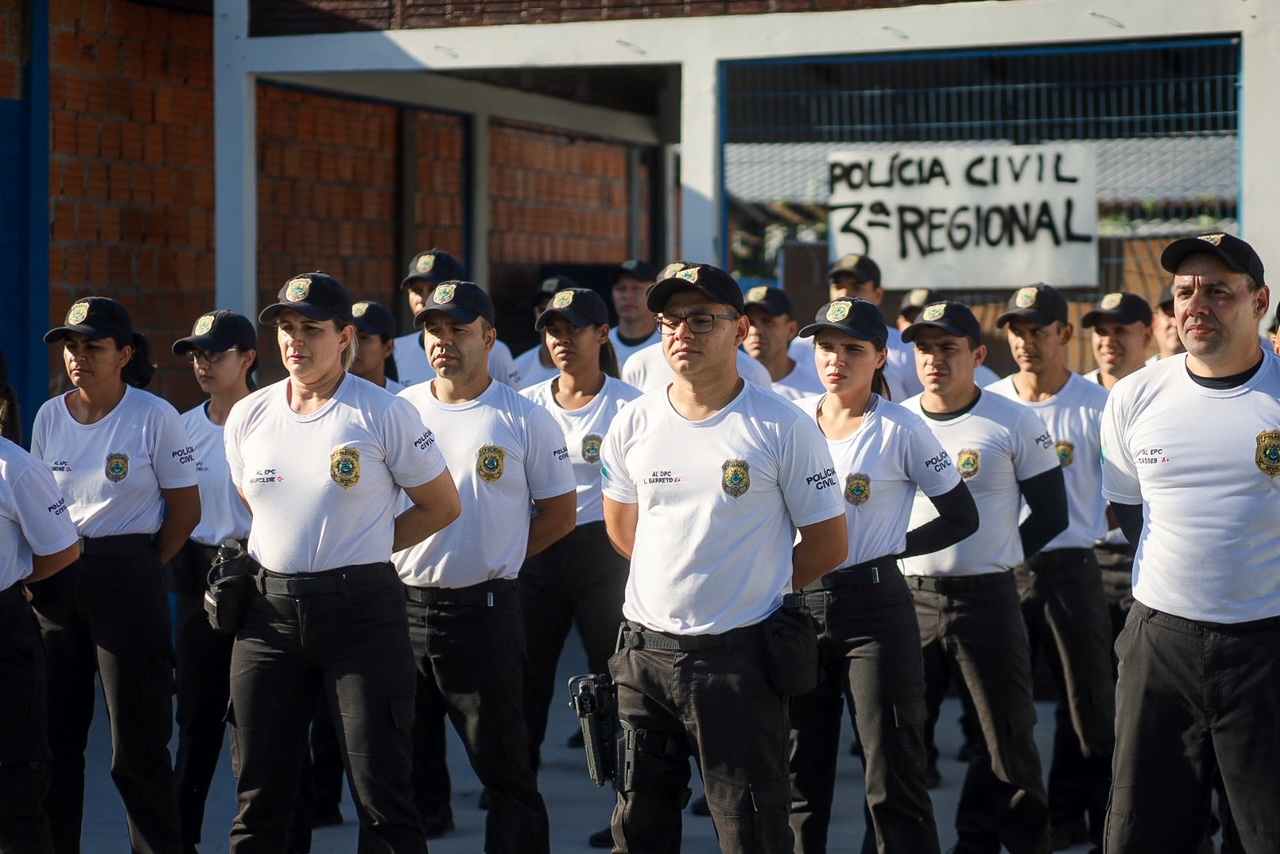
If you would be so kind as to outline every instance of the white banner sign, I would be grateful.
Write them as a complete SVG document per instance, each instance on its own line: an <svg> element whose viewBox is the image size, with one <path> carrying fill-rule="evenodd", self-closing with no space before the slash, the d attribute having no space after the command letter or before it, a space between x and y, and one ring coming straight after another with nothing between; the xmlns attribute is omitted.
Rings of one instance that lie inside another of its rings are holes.
<svg viewBox="0 0 1280 854"><path fill-rule="evenodd" d="M849 253L868 255L881 267L887 289L927 287L940 289L1017 287L1038 282L1060 286L1094 286L1098 279L1096 178L1094 151L1084 144L1026 146L878 148L873 152L845 151L829 155L829 219L832 260Z"/></svg>

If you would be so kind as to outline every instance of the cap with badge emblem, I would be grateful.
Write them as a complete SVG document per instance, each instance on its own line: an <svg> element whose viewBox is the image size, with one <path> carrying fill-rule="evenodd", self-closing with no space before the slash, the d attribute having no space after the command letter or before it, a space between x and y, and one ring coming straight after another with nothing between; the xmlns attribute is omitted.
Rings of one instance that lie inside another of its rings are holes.
<svg viewBox="0 0 1280 854"><path fill-rule="evenodd" d="M1263 263L1257 253L1249 243L1230 234L1215 232L1175 240L1164 249L1161 256L1161 265L1164 270L1176 274L1179 266L1184 259L1194 254L1212 254L1220 258L1234 270L1249 275L1258 286L1265 284Z"/></svg>
<svg viewBox="0 0 1280 854"><path fill-rule="evenodd" d="M551 299L553 295L559 291L578 287L577 282L567 276L560 274L554 274L543 279L534 293L532 299L533 308L545 307L545 302Z"/></svg>
<svg viewBox="0 0 1280 854"><path fill-rule="evenodd" d="M932 303L924 307L915 322L902 331L902 340L910 344L920 330L930 327L941 329L951 335L959 337L968 337L978 344L982 342L982 326L967 305L953 301L945 300Z"/></svg>
<svg viewBox="0 0 1280 854"><path fill-rule="evenodd" d="M242 351L257 350L257 336L253 323L245 316L231 310L217 310L200 315L193 326L191 335L173 342L172 351L177 356L192 350L201 350L212 354L234 349Z"/></svg>
<svg viewBox="0 0 1280 854"><path fill-rule="evenodd" d="M859 282L881 284L880 280L881 274L879 267L870 257L853 253L848 253L837 260L828 273L829 280L839 273L848 273L853 275Z"/></svg>
<svg viewBox="0 0 1280 854"><path fill-rule="evenodd" d="M1136 294L1120 292L1106 294L1100 301L1097 308L1086 313L1081 320L1082 327L1089 328L1104 320L1111 320L1125 325L1138 322L1148 325L1152 324L1153 314L1151 307L1146 300Z"/></svg>
<svg viewBox="0 0 1280 854"><path fill-rule="evenodd" d="M129 313L121 303L107 297L91 296L76 301L69 309L63 325L49 330L44 336L45 343L54 343L66 338L71 333L81 334L90 339L101 339L110 338L122 345L131 344L132 324Z"/></svg>
<svg viewBox="0 0 1280 854"><path fill-rule="evenodd" d="M424 308L414 316L414 327L423 327L427 320L427 315L433 311L443 312L463 324L469 324L480 318L487 320L491 325L495 323L495 310L489 295L475 283L464 281L446 281L438 284L426 301Z"/></svg>
<svg viewBox="0 0 1280 854"><path fill-rule="evenodd" d="M745 295L744 307L756 306L761 308L774 317L785 315L789 317L793 314L792 302L784 291L776 287L761 285L750 288Z"/></svg>
<svg viewBox="0 0 1280 854"><path fill-rule="evenodd" d="M900 303L898 314L909 321L913 321L923 307L931 303L939 301L941 297L933 290L926 288L916 288L908 292L902 299Z"/></svg>
<svg viewBox="0 0 1280 854"><path fill-rule="evenodd" d="M658 278L646 293L646 305L650 311L661 312L670 296L678 292L688 290L698 291L715 301L729 306L742 313L745 307L741 288L736 280L730 274L712 265L686 262L673 262L657 274Z"/></svg>
<svg viewBox="0 0 1280 854"><path fill-rule="evenodd" d="M433 285L448 281L466 280L467 275L463 266L453 255L442 249L434 248L420 253L409 263L407 275L402 281L400 286L402 290L416 283L428 283Z"/></svg>
<svg viewBox="0 0 1280 854"><path fill-rule="evenodd" d="M602 325L608 323L608 310L602 298L592 290L583 288L570 288L556 292L548 306L535 321L535 329L542 330L550 323L554 315L560 315L576 326L582 328Z"/></svg>
<svg viewBox="0 0 1280 854"><path fill-rule="evenodd" d="M814 321L801 329L797 335L807 338L815 336L825 328L839 331L861 340L874 342L880 349L886 345L888 333L885 318L878 306L866 300L843 297L825 304L817 311Z"/></svg>
<svg viewBox="0 0 1280 854"><path fill-rule="evenodd" d="M659 272L659 268L655 265L639 259L628 259L617 267L613 276L613 284L624 276L630 277L642 282L654 282Z"/></svg>
<svg viewBox="0 0 1280 854"><path fill-rule="evenodd" d="M1015 318L1024 318L1041 326L1047 326L1056 321L1063 323L1069 323L1068 305L1064 297L1052 286L1040 284L1020 288L1009 298L1007 310L996 319L997 327L1003 327Z"/></svg>
<svg viewBox="0 0 1280 854"><path fill-rule="evenodd" d="M366 300L361 300L352 305L352 322L357 329L367 334L376 334L384 341L388 341L396 337L397 327L395 320L390 311L384 306L377 302Z"/></svg>
<svg viewBox="0 0 1280 854"><path fill-rule="evenodd" d="M324 272L318 271L296 276L287 282L278 294L278 302L263 309L259 316L259 322L265 325L274 325L280 313L285 310L291 310L315 320L341 319L348 322L352 322L352 303L349 293L335 278Z"/></svg>

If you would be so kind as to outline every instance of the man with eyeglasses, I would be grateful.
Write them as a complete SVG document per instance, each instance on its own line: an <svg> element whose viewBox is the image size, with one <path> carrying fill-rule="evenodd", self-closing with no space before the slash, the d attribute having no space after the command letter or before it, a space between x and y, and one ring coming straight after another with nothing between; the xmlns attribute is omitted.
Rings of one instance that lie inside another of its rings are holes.
<svg viewBox="0 0 1280 854"><path fill-rule="evenodd" d="M663 335L660 348L673 378L665 386L630 403L613 421L601 452L606 529L616 549L631 560L619 650L610 663L624 735L612 828L615 852L680 850L681 810L689 799L690 755L697 759L722 850L738 852L790 851L787 699L777 686L799 666L771 640L791 615L781 609L785 595L835 568L848 553L843 498L824 439L810 418L762 386L744 381L736 368L736 354L748 331L741 288L730 275L710 265L676 262L663 271L645 299Z"/></svg>

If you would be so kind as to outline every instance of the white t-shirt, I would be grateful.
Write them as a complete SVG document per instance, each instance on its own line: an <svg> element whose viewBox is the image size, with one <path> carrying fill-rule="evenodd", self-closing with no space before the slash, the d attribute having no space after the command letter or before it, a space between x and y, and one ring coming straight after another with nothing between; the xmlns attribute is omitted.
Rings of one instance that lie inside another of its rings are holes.
<svg viewBox="0 0 1280 854"><path fill-rule="evenodd" d="M516 369L519 375L519 384L513 387L520 389L527 389L558 376L560 370L553 365L549 368L543 365L540 356L543 346L539 344L523 353L515 359Z"/></svg>
<svg viewBox="0 0 1280 854"><path fill-rule="evenodd" d="M607 375L604 386L588 405L576 410L565 410L556 402L551 380L547 380L520 393L548 411L562 430L565 437L577 484L577 525L603 520L603 508L600 463L601 446L610 424L619 411L628 403L641 395L641 391Z"/></svg>
<svg viewBox="0 0 1280 854"><path fill-rule="evenodd" d="M384 384L383 389L394 396L397 395L407 386L399 382L388 377L384 377Z"/></svg>
<svg viewBox="0 0 1280 854"><path fill-rule="evenodd" d="M106 417L92 424L80 424L70 415L64 394L45 402L35 417L31 453L49 466L68 505L70 517L81 535L88 538L128 534L154 534L161 526L165 510L161 490L197 485L194 450L177 411L167 401L128 385L124 397Z"/></svg>
<svg viewBox="0 0 1280 854"><path fill-rule="evenodd" d="M267 569L284 574L311 573L348 566L384 562L390 558L399 488L425 485L446 469L431 430L426 428L412 407L369 382L348 373L320 411L305 415L294 412L288 403L289 378L252 393L232 407L225 429L226 452L232 480L247 498L253 514L248 552Z"/></svg>
<svg viewBox="0 0 1280 854"><path fill-rule="evenodd" d="M1144 506L1144 524L1133 567L1135 598L1149 607L1192 620L1233 623L1280 616L1280 360L1266 358L1256 374L1237 389L1215 390L1199 386L1187 374L1185 354L1178 354L1121 379L1113 388L1102 417L1103 493L1110 502Z"/></svg>
<svg viewBox="0 0 1280 854"><path fill-rule="evenodd" d="M1051 399L1030 403L1019 398L1011 376L989 386L990 391L1029 408L1037 414L1049 430L1063 470L1068 503L1069 527L1043 547L1043 551L1070 548L1092 548L1095 542L1106 530L1106 502L1102 495L1100 432L1101 417L1109 393L1101 386L1073 372L1066 384Z"/></svg>
<svg viewBox="0 0 1280 854"><path fill-rule="evenodd" d="M615 350L620 371L632 354L649 346L659 343L662 338L656 327L653 332L639 343L633 344L625 343L621 338L617 327L610 328L609 338Z"/></svg>
<svg viewBox="0 0 1280 854"><path fill-rule="evenodd" d="M44 465L8 439L0 438L0 590L5 590L31 575L33 568L33 554L45 556L57 553L75 544L79 535L69 515L66 503L52 475Z"/></svg>
<svg viewBox="0 0 1280 854"><path fill-rule="evenodd" d="M664 390L674 378L674 372L667 361L659 338L659 342L634 352L620 372L622 380L646 393L651 391ZM737 350L737 369L740 376L749 381L767 388L771 387L772 381L770 374L759 362L742 351Z"/></svg>
<svg viewBox="0 0 1280 854"><path fill-rule="evenodd" d="M844 505L829 452L816 425L793 405L756 384L745 383L741 392L718 414L698 422L687 421L672 408L665 390L642 396L625 407L612 422L601 456L604 495L623 504L638 504L638 520L623 615L653 629L689 635L719 633L760 622L780 606L783 594L791 589L794 529L841 516Z"/></svg>
<svg viewBox="0 0 1280 854"><path fill-rule="evenodd" d="M395 338L394 357L400 384L405 387L421 383L433 379L436 375L427 358L424 347L422 330ZM497 340L489 356L489 373L494 379L513 387L519 387L520 376L509 348L503 341Z"/></svg>
<svg viewBox="0 0 1280 854"><path fill-rule="evenodd" d="M182 420L195 450L201 509L201 520L191 535L192 540L211 546L221 545L228 538L242 540L248 536L251 525L251 515L232 483L224 442L224 426L215 424L207 416L207 402L183 413Z"/></svg>
<svg viewBox="0 0 1280 854"><path fill-rule="evenodd" d="M801 399L824 394L825 389L818 374L812 349L811 347L807 359L794 359L795 367L787 376L780 380L771 383L772 391L793 402Z"/></svg>
<svg viewBox="0 0 1280 854"><path fill-rule="evenodd" d="M920 416L942 444L972 494L979 511L980 530L958 543L939 552L903 559L903 574L929 576L966 576L1007 570L1025 560L1018 529L1022 495L1018 484L1060 465L1047 427L1032 410L985 390L970 410L949 420L934 420L923 413L920 395L904 401L903 406ZM909 528L913 529L939 516L928 497L916 494Z"/></svg>
<svg viewBox="0 0 1280 854"><path fill-rule="evenodd" d="M434 396L430 382L403 391L401 398L412 404L423 422L432 425L462 501L461 516L443 530L392 557L404 583L418 587L463 588L491 580L515 577L526 556L532 502L574 492L574 472L563 433L549 413L505 384L493 382L474 400L459 404L444 404Z"/></svg>
<svg viewBox="0 0 1280 854"><path fill-rule="evenodd" d="M975 367L974 381L976 385L980 387L986 387L1002 379L995 371L985 365L979 365Z"/></svg>
<svg viewBox="0 0 1280 854"><path fill-rule="evenodd" d="M954 489L962 481L947 453L922 419L913 412L873 394L860 427L848 438L826 441L835 465L838 484L843 493L850 548L844 567L903 552L917 486L928 498L936 498ZM824 395L802 399L796 405L816 422L816 415Z"/></svg>

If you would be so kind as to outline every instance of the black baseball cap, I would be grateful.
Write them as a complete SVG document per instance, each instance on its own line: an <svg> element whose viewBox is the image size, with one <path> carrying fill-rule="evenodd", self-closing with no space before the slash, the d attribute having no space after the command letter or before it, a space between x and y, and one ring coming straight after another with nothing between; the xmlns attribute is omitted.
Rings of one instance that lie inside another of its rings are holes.
<svg viewBox="0 0 1280 854"><path fill-rule="evenodd" d="M1146 300L1135 294L1125 292L1107 293L1100 301L1097 308L1086 313L1081 320L1082 327L1089 328L1103 320L1111 320L1124 324L1139 322L1149 326L1152 322L1153 314L1151 307Z"/></svg>
<svg viewBox="0 0 1280 854"><path fill-rule="evenodd" d="M911 289L902 299L899 308L899 315L905 316L909 312L917 313L926 305L940 300L941 296L932 289L924 288Z"/></svg>
<svg viewBox="0 0 1280 854"><path fill-rule="evenodd" d="M532 305L537 308L541 302L550 298L559 291L578 287L577 283L569 277L561 274L555 274L542 280L532 298Z"/></svg>
<svg viewBox="0 0 1280 854"><path fill-rule="evenodd" d="M920 330L927 327L939 328L951 335L959 337L968 337L981 344L982 339L982 327L968 306L962 303L948 300L943 300L925 306L915 322L902 331L903 342L911 342Z"/></svg>
<svg viewBox="0 0 1280 854"><path fill-rule="evenodd" d="M746 292L744 300L744 307L754 305L762 308L775 317L783 315L791 316L793 312L792 303L784 291L776 287L760 285L751 288Z"/></svg>
<svg viewBox="0 0 1280 854"><path fill-rule="evenodd" d="M201 315L193 325L191 335L174 342L171 349L174 354L181 355L192 350L201 350L214 353L237 349L241 351L257 350L257 339L255 327L246 316L230 310L215 310Z"/></svg>
<svg viewBox="0 0 1280 854"><path fill-rule="evenodd" d="M861 340L875 342L880 349L886 346L888 334L886 321L879 307L868 301L860 299L843 297L823 305L817 312L813 323L807 325L798 332L800 337L812 337L824 329L831 329L839 331Z"/></svg>
<svg viewBox="0 0 1280 854"><path fill-rule="evenodd" d="M658 275L660 269L655 265L639 259L628 259L620 264L615 270L612 280L614 284L624 275L629 276L643 282L654 282Z"/></svg>
<svg viewBox="0 0 1280 854"><path fill-rule="evenodd" d="M62 340L72 333L77 333L92 339L112 338L119 344L130 344L133 329L130 316L124 306L111 298L95 296L78 299L69 309L62 326L51 329L44 336L45 343L54 343Z"/></svg>
<svg viewBox="0 0 1280 854"><path fill-rule="evenodd" d="M400 286L402 290L417 282L425 281L433 285L449 281L465 280L467 275L463 266L453 255L442 249L434 248L417 254L409 264L407 274Z"/></svg>
<svg viewBox="0 0 1280 854"><path fill-rule="evenodd" d="M441 311L463 324L469 324L480 318L487 320L491 325L495 323L495 310L489 295L475 283L466 281L447 281L438 284L427 299L425 307L415 315L414 322L415 327L421 327L425 325L427 314L432 311Z"/></svg>
<svg viewBox="0 0 1280 854"><path fill-rule="evenodd" d="M1047 326L1056 320L1064 324L1069 322L1068 306L1064 297L1052 286L1038 284L1020 288L1009 298L1007 311L998 317L996 321L997 327L1003 327L1013 319L1019 317L1025 318L1041 326Z"/></svg>
<svg viewBox="0 0 1280 854"><path fill-rule="evenodd" d="M832 279L837 273L844 272L851 273L861 282L875 282L878 286L881 282L881 275L880 268L870 257L853 253L849 253L840 257L831 268L828 273L828 280Z"/></svg>
<svg viewBox="0 0 1280 854"><path fill-rule="evenodd" d="M730 274L712 265L686 262L673 262L657 274L657 278L646 294L646 306L650 311L661 312L671 294L686 290L697 290L715 301L732 307L741 314L745 309L742 291L738 283Z"/></svg>
<svg viewBox="0 0 1280 854"><path fill-rule="evenodd" d="M359 330L368 334L377 334L385 341L396 337L397 329L395 319L387 308L379 303L367 300L361 300L352 305L352 323Z"/></svg>
<svg viewBox="0 0 1280 854"><path fill-rule="evenodd" d="M1238 272L1248 274L1258 286L1265 284L1263 263L1257 253L1249 243L1235 236L1220 232L1214 232L1175 240L1164 249L1161 256L1161 265L1166 271L1176 274L1177 268L1184 259L1195 254L1211 254L1217 256Z"/></svg>
<svg viewBox="0 0 1280 854"><path fill-rule="evenodd" d="M535 321L535 329L542 330L551 320L553 315L559 314L577 327L598 326L608 323L608 310L602 298L592 290L573 287L556 292L548 306Z"/></svg>
<svg viewBox="0 0 1280 854"><path fill-rule="evenodd" d="M341 319L348 322L352 320L352 303L349 293L335 278L324 272L317 271L296 276L285 283L278 294L278 302L263 309L259 316L259 322L264 325L274 325L281 311L289 309L315 320Z"/></svg>

